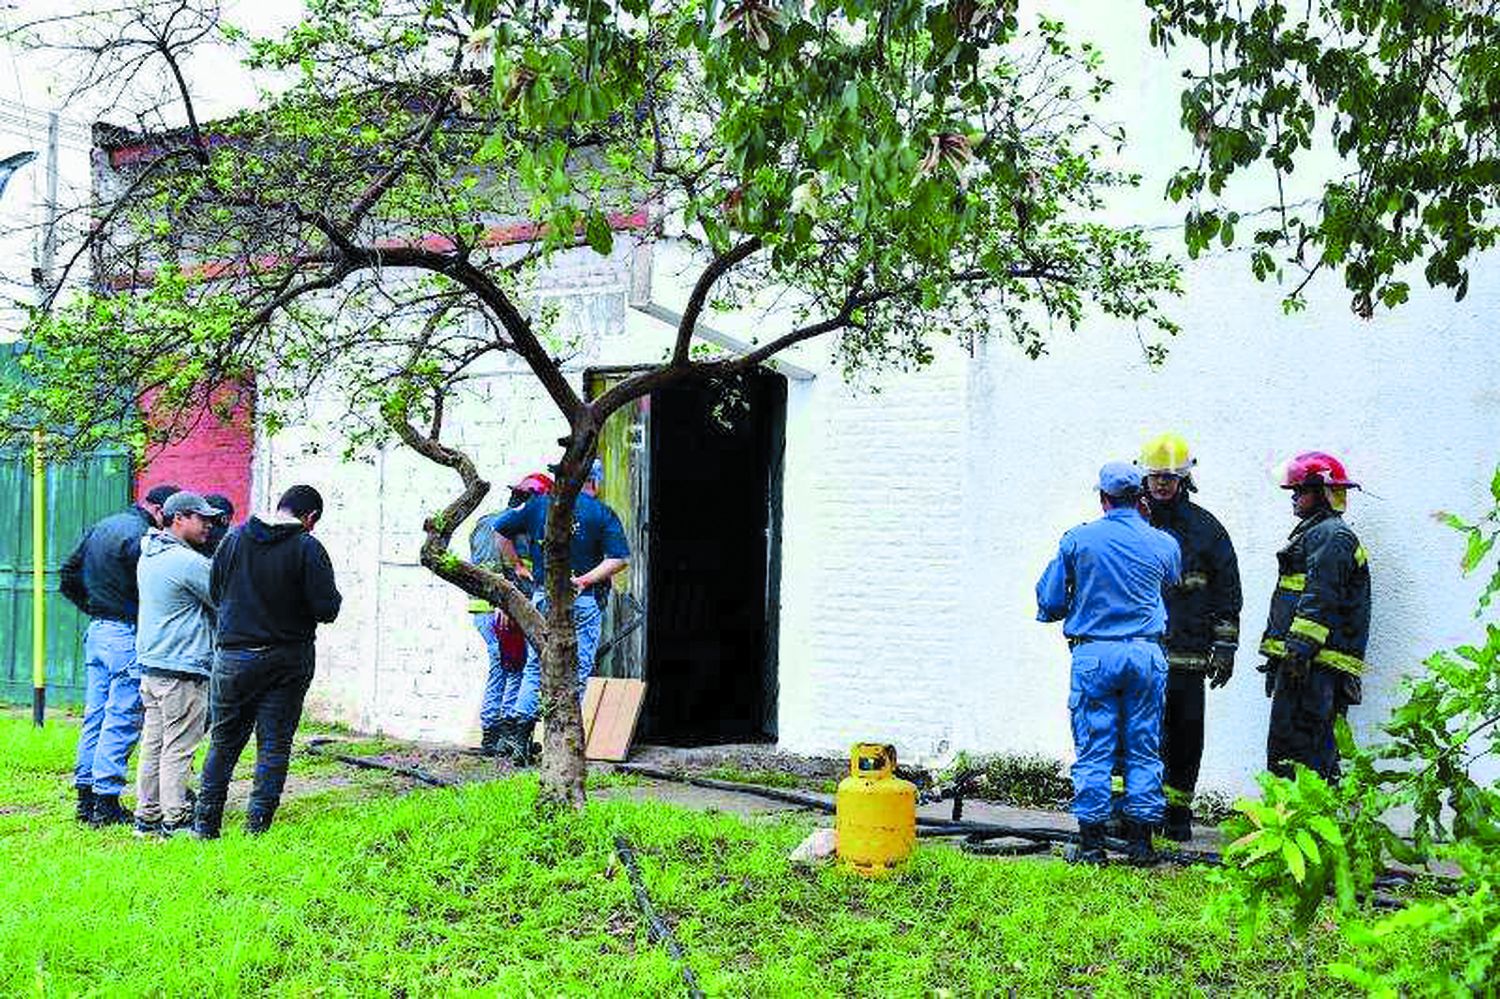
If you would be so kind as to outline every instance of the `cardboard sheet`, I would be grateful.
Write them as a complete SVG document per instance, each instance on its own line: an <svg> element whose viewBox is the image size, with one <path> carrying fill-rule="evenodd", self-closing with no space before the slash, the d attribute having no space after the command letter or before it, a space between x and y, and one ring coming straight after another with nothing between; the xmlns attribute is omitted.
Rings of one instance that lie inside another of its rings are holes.
<svg viewBox="0 0 1500 999"><path fill-rule="evenodd" d="M646 686L644 680L592 677L588 682L582 707L587 759L617 762L626 760L643 703Z"/></svg>

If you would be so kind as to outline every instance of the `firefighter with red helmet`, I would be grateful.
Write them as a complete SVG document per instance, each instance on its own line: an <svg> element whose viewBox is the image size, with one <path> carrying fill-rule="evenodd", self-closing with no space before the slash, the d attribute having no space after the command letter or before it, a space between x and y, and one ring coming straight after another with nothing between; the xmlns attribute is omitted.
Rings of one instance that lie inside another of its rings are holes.
<svg viewBox="0 0 1500 999"><path fill-rule="evenodd" d="M1322 452L1304 452L1287 463L1280 486L1292 492L1293 510L1298 520L1286 546L1278 552L1279 576L1260 650L1265 656L1266 690L1272 701L1267 743L1267 766L1274 774L1291 776L1293 762L1300 762L1330 781L1338 776L1338 757L1333 738L1334 719L1360 701L1371 606L1371 581L1366 550L1344 520L1348 490L1360 488L1337 458Z"/></svg>
<svg viewBox="0 0 1500 999"><path fill-rule="evenodd" d="M1181 581L1166 592L1167 628L1163 641L1169 668L1161 735L1166 807L1163 834L1181 842L1191 838L1191 804L1199 773L1204 743L1205 681L1213 688L1224 687L1232 675L1238 640L1242 598L1236 553L1227 531L1216 517L1189 497L1197 488L1191 475L1196 462L1185 439L1176 433L1163 433L1144 444L1137 464L1142 468L1149 499L1151 525L1175 537L1183 554Z"/></svg>

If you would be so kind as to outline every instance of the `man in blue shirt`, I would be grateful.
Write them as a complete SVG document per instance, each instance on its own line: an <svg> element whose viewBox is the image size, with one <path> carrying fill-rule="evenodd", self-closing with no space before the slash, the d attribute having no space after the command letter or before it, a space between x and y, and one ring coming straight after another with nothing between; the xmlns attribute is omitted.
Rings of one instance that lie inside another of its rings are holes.
<svg viewBox="0 0 1500 999"><path fill-rule="evenodd" d="M1151 829L1161 821L1165 805L1159 742L1168 664L1159 643L1167 623L1163 587L1177 583L1182 570L1179 545L1169 534L1151 527L1139 511L1142 481L1138 470L1126 462L1111 462L1101 468L1098 486L1103 517L1064 533L1057 554L1037 582L1038 621L1061 621L1073 655L1069 702L1075 746L1073 811L1080 825L1080 842L1074 861L1103 863L1105 827L1111 812L1111 770L1119 747L1125 768L1125 810L1130 861L1142 864L1152 863Z"/></svg>
<svg viewBox="0 0 1500 999"><path fill-rule="evenodd" d="M577 693L580 698L594 667L603 619L602 593L607 592L610 578L625 568L630 553L618 515L596 497L602 477L602 464L597 458L576 502L570 551L571 581L575 588L573 615L578 648ZM502 727L500 753L523 765L531 761L532 736L540 705L540 656L535 644L528 642L527 659L512 712ZM532 539L535 558L533 569L535 589L533 601L544 615L547 611L545 576L547 569L545 553L545 530L552 497L536 494L523 505L503 512L494 520L494 530L506 539L524 535Z"/></svg>

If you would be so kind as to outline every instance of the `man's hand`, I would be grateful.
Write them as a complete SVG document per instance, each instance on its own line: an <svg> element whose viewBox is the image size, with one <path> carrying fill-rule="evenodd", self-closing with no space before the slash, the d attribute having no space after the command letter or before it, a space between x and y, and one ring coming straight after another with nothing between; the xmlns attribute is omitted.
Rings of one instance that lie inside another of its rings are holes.
<svg viewBox="0 0 1500 999"><path fill-rule="evenodd" d="M593 584L583 575L579 575L570 577L570 581L575 588L575 595L583 592L586 588Z"/></svg>
<svg viewBox="0 0 1500 999"><path fill-rule="evenodd" d="M1215 643L1210 652L1206 672L1210 682L1210 688L1215 689L1225 686L1233 675L1234 666L1235 646L1224 643Z"/></svg>

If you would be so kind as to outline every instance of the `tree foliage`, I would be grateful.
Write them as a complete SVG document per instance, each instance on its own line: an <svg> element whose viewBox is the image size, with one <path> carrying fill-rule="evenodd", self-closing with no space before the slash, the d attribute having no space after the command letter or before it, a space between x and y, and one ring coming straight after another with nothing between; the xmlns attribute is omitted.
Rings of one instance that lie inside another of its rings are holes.
<svg viewBox="0 0 1500 999"><path fill-rule="evenodd" d="M1217 237L1230 244L1241 217L1219 201L1234 179L1262 167L1272 171L1280 197L1277 211L1253 233L1252 269L1261 280L1292 268L1303 275L1288 297L1288 307L1299 308L1308 278L1324 268L1342 271L1355 313L1368 318L1378 305L1394 308L1409 297L1408 265L1420 266L1429 285L1449 287L1461 300L1469 289L1471 259L1495 244L1497 195L1500 190L1500 4L1492 0L1319 0L1302 4L1273 0L1225 3L1218 0L1149 0L1152 43L1166 50L1190 42L1199 57L1182 95L1181 122L1200 150L1197 162L1180 169L1167 190L1171 199L1195 201L1186 223L1186 247L1195 255ZM1311 205L1289 200L1284 193L1298 169L1316 178L1322 194Z"/></svg>

